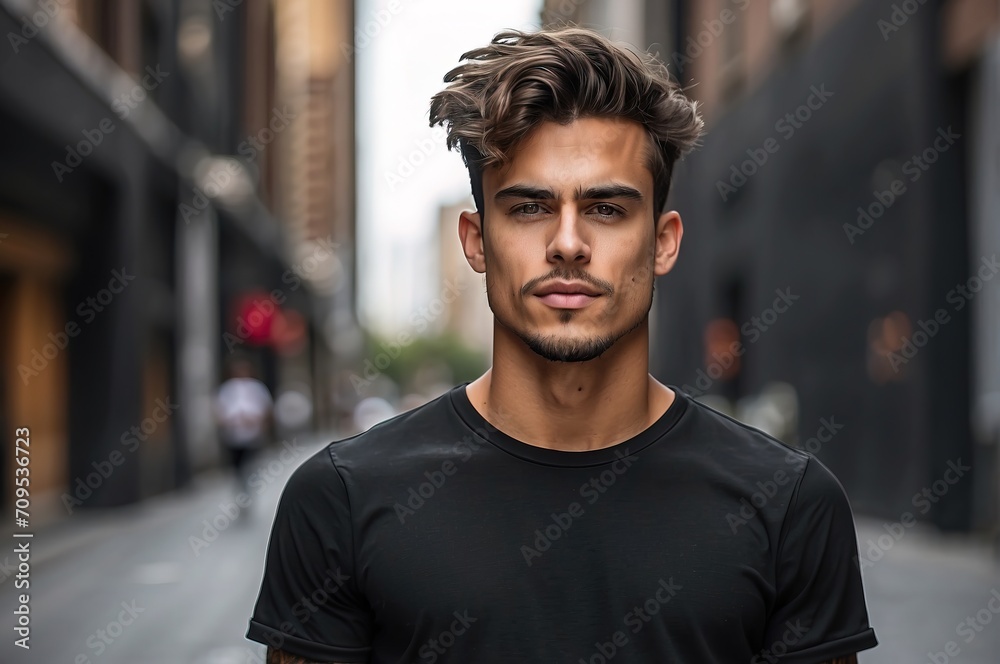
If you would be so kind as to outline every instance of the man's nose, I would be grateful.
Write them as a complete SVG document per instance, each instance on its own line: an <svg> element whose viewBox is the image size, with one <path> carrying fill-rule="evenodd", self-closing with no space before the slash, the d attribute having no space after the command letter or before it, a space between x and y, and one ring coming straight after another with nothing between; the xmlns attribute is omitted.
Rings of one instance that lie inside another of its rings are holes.
<svg viewBox="0 0 1000 664"><path fill-rule="evenodd" d="M566 205L561 208L557 225L547 247L547 261L552 262L588 262L590 258L590 249L589 242L585 236L586 230L583 226L585 220L581 218L574 205Z"/></svg>

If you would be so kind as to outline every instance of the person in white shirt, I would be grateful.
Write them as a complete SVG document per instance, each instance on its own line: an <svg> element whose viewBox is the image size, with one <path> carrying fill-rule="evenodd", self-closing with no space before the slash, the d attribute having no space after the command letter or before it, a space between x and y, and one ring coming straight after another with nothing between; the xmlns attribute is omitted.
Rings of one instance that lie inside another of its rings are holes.
<svg viewBox="0 0 1000 664"><path fill-rule="evenodd" d="M267 432L272 418L273 400L268 388L257 378L254 366L248 359L238 358L229 364L229 377L219 388L215 402L215 411L222 445L225 447L243 492L247 493L247 480L246 467L253 454L265 445Z"/></svg>

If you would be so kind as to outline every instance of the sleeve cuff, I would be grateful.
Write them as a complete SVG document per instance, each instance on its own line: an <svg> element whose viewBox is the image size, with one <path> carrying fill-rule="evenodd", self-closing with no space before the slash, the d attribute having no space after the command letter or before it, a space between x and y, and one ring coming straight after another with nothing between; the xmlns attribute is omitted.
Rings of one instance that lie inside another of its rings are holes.
<svg viewBox="0 0 1000 664"><path fill-rule="evenodd" d="M774 660L782 664L820 664L836 658L842 657L875 647L878 643L874 630L870 627L865 631L855 635L823 643L801 651L791 652Z"/></svg>
<svg viewBox="0 0 1000 664"><path fill-rule="evenodd" d="M351 663L367 663L371 647L344 647L320 643L294 636L278 629L251 620L246 638L289 653L294 655L312 660Z"/></svg>

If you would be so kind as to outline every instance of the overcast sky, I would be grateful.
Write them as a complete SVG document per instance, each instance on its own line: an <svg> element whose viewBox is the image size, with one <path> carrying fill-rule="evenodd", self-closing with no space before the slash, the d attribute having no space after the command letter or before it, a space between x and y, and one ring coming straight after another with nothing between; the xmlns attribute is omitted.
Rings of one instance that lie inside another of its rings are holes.
<svg viewBox="0 0 1000 664"><path fill-rule="evenodd" d="M359 312L363 324L385 334L404 327L412 312L436 295L436 230L439 205L468 199L471 208L468 176L458 152L445 149L442 128L432 130L428 124L429 98L444 86L443 75L458 63L462 52L487 44L494 34L506 28L537 30L541 0L499 0L495 2L472 2L461 0L358 0L356 19L358 170L358 246ZM374 37L360 36L367 29Z"/></svg>

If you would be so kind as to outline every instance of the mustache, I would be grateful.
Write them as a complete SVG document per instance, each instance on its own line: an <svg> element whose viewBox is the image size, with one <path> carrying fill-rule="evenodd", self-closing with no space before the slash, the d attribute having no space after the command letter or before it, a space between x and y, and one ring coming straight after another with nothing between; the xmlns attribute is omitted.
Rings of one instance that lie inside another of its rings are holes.
<svg viewBox="0 0 1000 664"><path fill-rule="evenodd" d="M614 290L612 285L585 272L562 269L556 269L546 275L531 280L524 285L521 290L521 295L527 295L535 289L541 284L552 280L579 281L587 284L607 295L613 294Z"/></svg>

